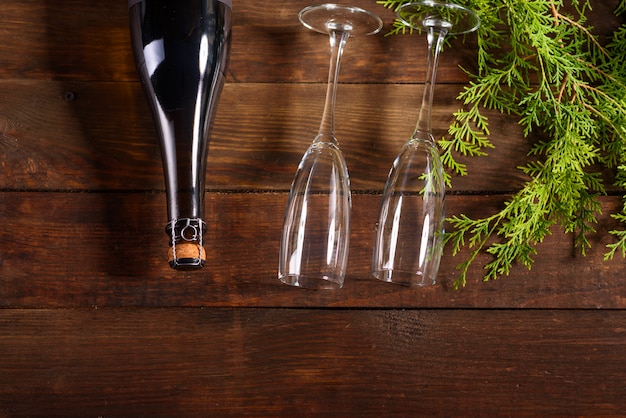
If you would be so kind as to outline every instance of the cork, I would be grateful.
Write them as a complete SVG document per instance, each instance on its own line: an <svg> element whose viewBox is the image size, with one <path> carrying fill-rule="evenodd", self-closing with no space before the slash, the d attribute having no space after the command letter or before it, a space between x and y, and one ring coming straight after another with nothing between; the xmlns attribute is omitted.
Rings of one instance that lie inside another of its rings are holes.
<svg viewBox="0 0 626 418"><path fill-rule="evenodd" d="M197 259L199 255L201 260L206 261L206 253L203 247L196 243L181 243L176 245L176 259ZM168 253L168 259L171 263L174 259L174 252L172 247L170 247Z"/></svg>

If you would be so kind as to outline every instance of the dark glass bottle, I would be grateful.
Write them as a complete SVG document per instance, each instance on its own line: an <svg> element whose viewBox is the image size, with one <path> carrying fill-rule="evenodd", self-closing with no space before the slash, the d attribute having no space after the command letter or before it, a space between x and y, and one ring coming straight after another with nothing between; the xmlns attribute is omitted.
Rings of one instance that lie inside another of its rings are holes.
<svg viewBox="0 0 626 418"><path fill-rule="evenodd" d="M172 268L180 269L202 268L207 257L203 245L207 225L203 219L206 164L210 130L224 81L230 46L232 0L129 0L130 27L133 52L139 75L151 109L160 144L165 180L168 215L166 231L170 239L169 262Z"/></svg>

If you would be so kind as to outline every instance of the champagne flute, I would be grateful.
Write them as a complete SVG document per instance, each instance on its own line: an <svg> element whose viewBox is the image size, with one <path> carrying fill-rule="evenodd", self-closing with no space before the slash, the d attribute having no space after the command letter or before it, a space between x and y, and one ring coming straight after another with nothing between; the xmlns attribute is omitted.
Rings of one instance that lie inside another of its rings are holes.
<svg viewBox="0 0 626 418"><path fill-rule="evenodd" d="M285 213L280 249L278 277L284 284L313 289L338 289L343 286L348 256L351 210L351 194L347 166L334 132L334 110L341 56L346 42L350 36L376 34L382 27L382 20L377 16L361 8L327 4L305 7L299 14L299 20L305 27L329 35L331 56L325 105L319 131L301 160L292 184Z"/></svg>
<svg viewBox="0 0 626 418"><path fill-rule="evenodd" d="M439 1L424 0L403 5L398 10L398 17L406 26L427 32L428 46L428 63L422 103L415 131L408 142L402 147L391 168L383 194L376 231L372 263L372 273L375 278L387 282L413 286L426 286L435 284L443 248L445 208L445 187L443 169L431 129L431 112L439 55L446 36L472 32L478 28L480 21L474 12L456 4Z"/></svg>

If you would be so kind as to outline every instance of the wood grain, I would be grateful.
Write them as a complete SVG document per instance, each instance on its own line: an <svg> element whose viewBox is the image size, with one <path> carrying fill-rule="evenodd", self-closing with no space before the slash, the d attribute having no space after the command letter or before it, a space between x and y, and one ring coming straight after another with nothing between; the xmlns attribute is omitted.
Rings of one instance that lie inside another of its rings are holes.
<svg viewBox="0 0 626 418"><path fill-rule="evenodd" d="M626 316L625 311L441 311L262 309L191 310L187 309L89 309L81 310L0 310L0 415L13 417L32 416L305 416L605 416L621 416L626 413L626 372L622 353Z"/></svg>
<svg viewBox="0 0 626 418"><path fill-rule="evenodd" d="M137 79L129 43L127 1L94 0L88 3L78 0L53 1L23 0L9 0L1 3L2 29L0 33L1 56L7 57L0 66L0 78L9 79L17 78L96 81L128 81ZM241 1L234 4L232 52L227 81L239 83L310 82L322 82L326 80L328 61L328 44L322 35L303 28L297 20L298 11L312 3L306 0L268 1ZM424 81L425 72L425 38L418 36L385 36L395 17L391 11L371 0L352 0L350 4L364 8L380 15L384 22L384 29L375 36L351 39L347 45L341 78L345 82L388 83L411 83ZM476 70L476 35L470 35L464 47L460 40L452 43L458 48L443 58L438 77L440 81L446 83L467 81L467 76L458 66L471 70ZM606 36L621 22L612 14L619 0L594 1L592 11L588 12L590 22L599 36Z"/></svg>
<svg viewBox="0 0 626 418"><path fill-rule="evenodd" d="M381 192L393 158L414 127L425 71L425 39L421 36L384 36L395 16L373 0L355 0L351 3L382 15L386 28L377 36L350 39L343 58L337 107L337 133L349 166L353 192L353 221L346 287L336 292L306 291L278 283L276 270L283 211L296 166L317 129L322 109L329 55L326 37L302 28L296 15L309 1L235 1L231 60L212 135L207 176L208 268L194 273L173 272L166 264L165 200L159 150L131 54L126 0L6 1L0 1L0 417L219 416L626 416L626 363L624 359L626 299L623 258L602 261L610 230L619 226L609 215L622 205L620 190L610 187L586 258L573 250L573 237L555 230L539 247L532 271L518 265L509 276L488 284L480 282L488 255L480 256L470 271L468 286L455 292L451 287L467 251L454 258L446 249L437 286L416 290L374 281L369 273L373 231ZM527 152L541 134L525 139L515 117L487 111L494 145L489 157L468 160L469 176L456 179L447 199L448 213L479 217L495 213L526 180L517 167L528 161ZM476 35L454 41L441 58L434 117L439 137L460 105L454 99L469 77L460 67L476 71ZM612 14L619 0L591 1L590 22L601 43L623 21ZM613 173L604 172L608 186Z"/></svg>
<svg viewBox="0 0 626 418"><path fill-rule="evenodd" d="M42 82L36 81L0 81L0 188L7 190L160 190L164 188L161 160L153 126L143 94L137 83ZM225 87L212 133L208 159L207 188L214 190L288 190L300 159L318 131L326 88L320 84L232 84ZM352 190L357 191L382 190L394 158L414 130L422 90L420 85L372 84L340 85L337 107L337 134L350 171ZM454 192L497 192L518 190L528 179L516 168L528 160L527 154L537 137L525 138L514 117L503 118L493 112L485 112L490 118L491 140L496 148L487 150L489 158L458 158L468 164L469 176L454 178ZM441 86L433 123L440 128L449 126L459 105L454 100L461 86ZM606 172L607 186L611 189L611 173ZM445 135L445 127L434 132L439 137Z"/></svg>
<svg viewBox="0 0 626 418"><path fill-rule="evenodd" d="M92 81L128 81L137 79L130 47L126 1L95 0L87 5L79 0L70 0L61 2L28 0L2 2L0 12L3 16L3 29L0 33L0 43L3 47L2 55L10 58L0 69L0 78L25 78ZM227 81L240 83L259 82L288 82L311 81L322 82L326 80L329 56L327 39L322 35L305 29L299 22L297 16L299 11L311 3L298 0L286 2L272 1L267 2L249 1L236 3L233 16L233 43ZM375 36L352 39L347 47L341 80L348 82L416 81L413 74L407 74L406 68L414 68L419 71L417 80L424 80L424 71L415 63L423 63L423 54L415 52L420 48L425 48L425 41L406 37L385 37L384 33L394 19L393 13L371 0L356 0L352 4L377 12L385 19L386 30ZM468 79L456 64L442 67L441 80ZM474 54L469 50L463 54L450 57L450 62L459 63Z"/></svg>
<svg viewBox="0 0 626 418"><path fill-rule="evenodd" d="M457 292L451 288L458 274L456 267L468 256L465 252L455 258L445 252L439 275L439 285L428 289L412 289L371 280L370 271L373 236L380 195L355 195L353 201L353 222L346 285L338 292L308 291L283 285L277 279L278 248L287 193L209 193L206 198L208 231L206 246L208 266L200 272L182 273L171 270L166 261L168 240L164 232L165 220L164 194L118 193L36 193L15 192L0 194L1 231L0 236L0 305L5 307L164 306L316 307L475 308L626 308L626 285L620 272L624 261L618 256L614 262L603 262L604 246L611 241L607 231L617 225L605 214L597 226L599 234L589 237L594 246L586 258L575 252L572 236L555 231L540 247L533 270L518 265L509 277L487 284L481 283L483 265L491 259L487 256L480 257L470 272L468 287ZM504 203L504 196L451 196L447 199L449 215L463 212L473 216L495 211ZM605 212L617 209L619 198L603 199Z"/></svg>

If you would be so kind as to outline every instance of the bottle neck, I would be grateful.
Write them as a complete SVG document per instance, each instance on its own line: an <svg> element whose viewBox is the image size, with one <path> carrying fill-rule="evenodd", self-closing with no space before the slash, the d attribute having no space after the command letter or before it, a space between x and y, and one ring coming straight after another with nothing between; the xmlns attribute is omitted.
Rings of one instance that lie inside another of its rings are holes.
<svg viewBox="0 0 626 418"><path fill-rule="evenodd" d="M167 225L166 232L170 237L170 247L168 260L171 267L178 270L190 270L203 267L206 260L206 253L204 249L204 236L206 232L206 224L202 219L182 218L181 219L173 220Z"/></svg>

